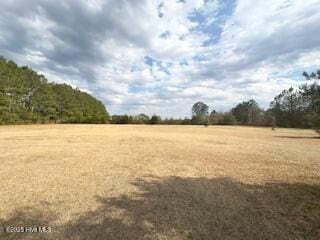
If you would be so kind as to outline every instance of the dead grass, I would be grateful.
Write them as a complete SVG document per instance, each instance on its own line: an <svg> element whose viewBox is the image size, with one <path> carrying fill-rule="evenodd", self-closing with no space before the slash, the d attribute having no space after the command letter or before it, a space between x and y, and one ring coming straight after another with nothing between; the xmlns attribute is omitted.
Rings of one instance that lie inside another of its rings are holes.
<svg viewBox="0 0 320 240"><path fill-rule="evenodd" d="M48 225L53 227L53 233L39 234L8 234L0 233L0 239L203 239L320 239L320 140L313 131L306 130L253 128L238 127L165 126L63 125L49 125L45 126L0 126L0 226L13 226Z"/></svg>

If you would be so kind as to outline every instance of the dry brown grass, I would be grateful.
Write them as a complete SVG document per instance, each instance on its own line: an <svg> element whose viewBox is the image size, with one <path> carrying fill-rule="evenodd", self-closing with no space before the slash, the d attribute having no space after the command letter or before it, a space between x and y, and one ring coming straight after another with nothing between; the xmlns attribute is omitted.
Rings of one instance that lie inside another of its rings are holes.
<svg viewBox="0 0 320 240"><path fill-rule="evenodd" d="M0 239L214 239L320 239L320 140L313 131L306 130L278 129L274 131L263 128L183 126L123 126L101 125L49 125L45 126L0 126L0 226L20 226L45 225L53 227L53 233L39 234L8 234L0 233Z"/></svg>

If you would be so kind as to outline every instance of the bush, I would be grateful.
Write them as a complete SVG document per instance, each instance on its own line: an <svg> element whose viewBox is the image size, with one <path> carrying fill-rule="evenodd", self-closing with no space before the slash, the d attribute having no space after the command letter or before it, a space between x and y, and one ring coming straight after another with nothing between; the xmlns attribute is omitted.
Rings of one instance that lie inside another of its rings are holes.
<svg viewBox="0 0 320 240"><path fill-rule="evenodd" d="M224 125L235 125L237 121L236 120L234 116L230 113L225 113L219 123L219 124Z"/></svg>
<svg viewBox="0 0 320 240"><path fill-rule="evenodd" d="M193 116L191 120L191 121L193 125L204 125L206 126L210 124L208 122L209 120L207 115L199 115L197 116Z"/></svg>
<svg viewBox="0 0 320 240"><path fill-rule="evenodd" d="M133 120L132 116L126 115L113 115L111 119L111 123L114 124L130 124L134 121Z"/></svg>

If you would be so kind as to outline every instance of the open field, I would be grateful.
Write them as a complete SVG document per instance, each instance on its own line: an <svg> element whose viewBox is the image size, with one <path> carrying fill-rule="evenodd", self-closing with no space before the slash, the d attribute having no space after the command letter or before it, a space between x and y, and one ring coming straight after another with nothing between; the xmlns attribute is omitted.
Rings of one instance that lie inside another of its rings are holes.
<svg viewBox="0 0 320 240"><path fill-rule="evenodd" d="M265 128L181 126L57 125L43 126L0 126L0 226L52 226L53 233L32 233L0 233L0 239L177 239L320 239L320 140L313 131L305 130L279 129L275 131Z"/></svg>

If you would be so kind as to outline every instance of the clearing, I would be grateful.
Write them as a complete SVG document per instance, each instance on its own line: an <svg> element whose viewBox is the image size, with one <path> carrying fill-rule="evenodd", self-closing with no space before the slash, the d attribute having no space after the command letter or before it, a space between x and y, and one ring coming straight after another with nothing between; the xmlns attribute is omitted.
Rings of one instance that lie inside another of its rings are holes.
<svg viewBox="0 0 320 240"><path fill-rule="evenodd" d="M275 132L268 128L233 127L211 126L207 128L201 126L69 125L34 125L30 126L0 126L0 239L122 239L282 239L320 239L320 140L312 130L277 129ZM53 233L1 233L1 227L9 226L51 226Z"/></svg>

